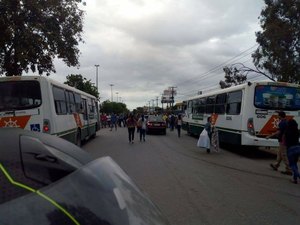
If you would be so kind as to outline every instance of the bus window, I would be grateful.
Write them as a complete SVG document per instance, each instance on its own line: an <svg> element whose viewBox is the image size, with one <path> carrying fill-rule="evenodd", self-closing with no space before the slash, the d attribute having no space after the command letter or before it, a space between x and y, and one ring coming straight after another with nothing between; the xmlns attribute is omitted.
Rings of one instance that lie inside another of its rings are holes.
<svg viewBox="0 0 300 225"><path fill-rule="evenodd" d="M29 109L37 107L41 105L41 94L40 85L38 81L8 81L6 82L0 82L0 111L4 111L19 110Z"/></svg>
<svg viewBox="0 0 300 225"><path fill-rule="evenodd" d="M206 109L206 98L203 98L199 99L199 113L203 113L201 114L205 113Z"/></svg>
<svg viewBox="0 0 300 225"><path fill-rule="evenodd" d="M74 94L75 98L75 104L76 112L78 113L82 113L82 111L81 98L80 94L76 93Z"/></svg>
<svg viewBox="0 0 300 225"><path fill-rule="evenodd" d="M83 114L83 119L86 120L87 120L88 116L87 118L87 100L82 98L82 102L81 102Z"/></svg>
<svg viewBox="0 0 300 225"><path fill-rule="evenodd" d="M94 99L91 99L90 111L91 113L95 113L95 103Z"/></svg>
<svg viewBox="0 0 300 225"><path fill-rule="evenodd" d="M59 115L67 114L67 105L65 93L64 89L57 87L53 86L53 94L55 106L56 113Z"/></svg>
<svg viewBox="0 0 300 225"><path fill-rule="evenodd" d="M236 92L232 92L228 93L226 109L226 113L229 115L239 115L241 111L242 93L242 91L234 91Z"/></svg>
<svg viewBox="0 0 300 225"><path fill-rule="evenodd" d="M75 100L74 93L71 91L66 91L68 98L68 113L72 114L73 113L76 111L75 108Z"/></svg>
<svg viewBox="0 0 300 225"><path fill-rule="evenodd" d="M188 115L190 113L192 113L192 104L193 102L192 101L188 101L187 106L187 111Z"/></svg>
<svg viewBox="0 0 300 225"><path fill-rule="evenodd" d="M196 99L192 101L192 112L193 114L197 114L197 111L198 103L197 99Z"/></svg>
<svg viewBox="0 0 300 225"><path fill-rule="evenodd" d="M218 94L216 97L215 112L215 113L220 114L225 114L225 109L226 103L227 93L222 93L224 94Z"/></svg>
<svg viewBox="0 0 300 225"><path fill-rule="evenodd" d="M215 97L216 96L209 96L211 97L207 97L206 106L206 112L207 114L211 114L214 113Z"/></svg>
<svg viewBox="0 0 300 225"><path fill-rule="evenodd" d="M260 85L255 87L254 105L258 108L268 109L289 110L300 110L300 89L295 87L280 86L270 85Z"/></svg>

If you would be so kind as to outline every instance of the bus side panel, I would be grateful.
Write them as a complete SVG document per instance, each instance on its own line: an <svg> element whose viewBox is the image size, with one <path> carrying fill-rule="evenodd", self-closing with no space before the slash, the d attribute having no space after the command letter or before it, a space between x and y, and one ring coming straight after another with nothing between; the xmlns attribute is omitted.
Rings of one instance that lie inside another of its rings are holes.
<svg viewBox="0 0 300 225"><path fill-rule="evenodd" d="M202 131L203 131L204 127L204 125L201 126L201 125L197 123L198 124L192 123L191 122L188 126L188 130L189 134L197 136L199 136Z"/></svg>
<svg viewBox="0 0 300 225"><path fill-rule="evenodd" d="M241 145L241 135L240 133L236 133L223 130L219 130L218 133L219 137L219 141L220 143L224 143L236 145Z"/></svg>
<svg viewBox="0 0 300 225"><path fill-rule="evenodd" d="M53 93L53 85L50 83L48 83L48 89L49 91L44 93L49 93L49 96L46 96L42 99L47 99L48 103L48 107L43 111L48 112L50 112L46 114L50 117L51 124L51 133L71 142L74 143L76 142L77 129L77 125L73 114L57 115L55 108Z"/></svg>

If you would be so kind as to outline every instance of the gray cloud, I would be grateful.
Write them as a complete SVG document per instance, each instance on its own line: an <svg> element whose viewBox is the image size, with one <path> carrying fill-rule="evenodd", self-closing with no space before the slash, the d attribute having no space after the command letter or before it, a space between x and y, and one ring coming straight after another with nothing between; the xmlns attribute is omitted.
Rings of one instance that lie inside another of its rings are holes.
<svg viewBox="0 0 300 225"><path fill-rule="evenodd" d="M82 54L80 58L81 68L69 68L59 61L56 62L57 73L50 76L61 81L65 80L66 75L73 73L79 73L95 82L95 64L100 64L99 71L99 90L103 100L110 99L111 91L109 84L113 83L113 93L116 98L116 92L131 109L147 104L151 100L162 94L163 90L171 86L178 86L178 100L196 92L201 89L214 87L224 77L221 67L213 72L206 74L206 72L227 61L255 44L255 33L259 28L258 17L263 6L263 1L242 0L238 1L232 0L180 0L176 1L166 0L125 0L121 1L111 0L90 0L84 9L86 13L84 28L85 43L80 46ZM251 59L249 55L242 60Z"/></svg>

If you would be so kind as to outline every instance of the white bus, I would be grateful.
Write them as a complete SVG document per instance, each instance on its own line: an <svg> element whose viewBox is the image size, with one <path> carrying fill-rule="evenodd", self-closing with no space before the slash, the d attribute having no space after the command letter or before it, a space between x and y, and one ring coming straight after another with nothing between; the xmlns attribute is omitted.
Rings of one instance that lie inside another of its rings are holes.
<svg viewBox="0 0 300 225"><path fill-rule="evenodd" d="M96 132L99 128L99 120L97 99L91 95L69 86L58 82L43 76L15 76L11 77L0 77L0 127L16 127L34 131L47 133L61 137L80 146L83 140L96 136Z"/></svg>
<svg viewBox="0 0 300 225"><path fill-rule="evenodd" d="M217 128L219 135L219 143L225 143L246 146L267 147L274 147L279 145L276 139L266 139L266 136L277 130L279 120L278 115L278 111L282 110L286 113L287 119L294 118L300 126L300 85L278 82L262 81L260 82L249 82L245 84L223 89L200 95L187 99L187 107L183 121L183 128L190 134L199 135L203 129L208 117L212 116L212 123Z"/></svg>

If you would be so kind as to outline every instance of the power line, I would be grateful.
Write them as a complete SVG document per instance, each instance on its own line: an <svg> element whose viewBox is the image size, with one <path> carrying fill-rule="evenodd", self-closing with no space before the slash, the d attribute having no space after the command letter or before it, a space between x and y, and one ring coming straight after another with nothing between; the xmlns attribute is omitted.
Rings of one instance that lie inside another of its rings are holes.
<svg viewBox="0 0 300 225"><path fill-rule="evenodd" d="M208 77L212 72L214 72L221 67L225 65L229 65L227 63L231 62L231 64L233 60L236 61L246 57L253 53L253 51L249 52L248 51L258 46L258 44L256 44L251 47L238 54L230 59L216 66L204 73L200 74L200 79L199 76L196 78L191 78L187 80L186 81L186 82L190 81L194 81L193 85L197 85L200 82L204 80L204 78ZM195 90L191 90L187 92L186 93L186 94L194 92L194 93L198 91L199 89ZM247 62L252 59L251 58L245 61L246 62ZM189 95L193 95L195 94L191 94ZM223 73L222 74L223 76Z"/></svg>
<svg viewBox="0 0 300 225"><path fill-rule="evenodd" d="M226 61L218 65L199 75L196 76L198 77L195 77L188 79L185 81L184 82L192 81L196 79L198 80L198 79L200 75L200 78L204 77L215 71L221 67L225 65L244 54L250 50L256 47L257 46L259 45L257 44L256 44L251 47L247 49L233 57ZM246 55L248 55L252 53L252 52L248 54ZM177 84L178 86L180 85L178 84Z"/></svg>

